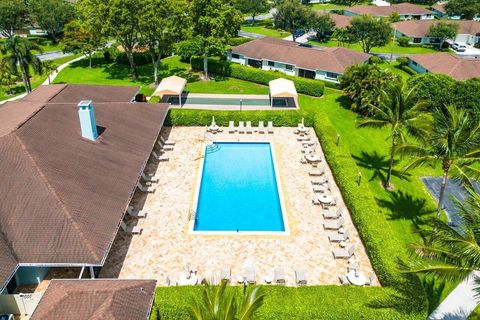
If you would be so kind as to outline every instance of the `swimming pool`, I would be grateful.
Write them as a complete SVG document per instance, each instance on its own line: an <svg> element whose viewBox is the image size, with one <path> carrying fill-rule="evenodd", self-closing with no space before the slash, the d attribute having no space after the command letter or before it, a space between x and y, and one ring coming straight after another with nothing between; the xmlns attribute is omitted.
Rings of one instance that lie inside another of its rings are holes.
<svg viewBox="0 0 480 320"><path fill-rule="evenodd" d="M270 99L252 98L241 99L239 98L233 98L209 97L182 97L182 105L215 105L236 106L240 106L240 102L244 106L255 106L270 107L271 103ZM288 103L286 99L277 99L273 99L273 107L287 107ZM167 102L175 105L179 105L179 97L175 96L172 96L168 98Z"/></svg>
<svg viewBox="0 0 480 320"><path fill-rule="evenodd" d="M192 218L193 232L200 233L224 232L229 233L286 233L286 224L284 220L283 200L280 190L276 172L273 149L270 143L217 142L212 146L206 147L202 170L198 188L198 195L195 212Z"/></svg>

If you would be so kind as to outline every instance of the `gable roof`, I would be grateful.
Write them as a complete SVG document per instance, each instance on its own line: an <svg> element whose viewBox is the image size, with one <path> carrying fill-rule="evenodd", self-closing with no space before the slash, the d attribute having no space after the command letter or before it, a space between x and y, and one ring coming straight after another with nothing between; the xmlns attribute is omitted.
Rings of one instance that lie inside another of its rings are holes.
<svg viewBox="0 0 480 320"><path fill-rule="evenodd" d="M480 59L466 59L457 57L444 52L442 53L422 54L410 55L409 58L419 64L430 72L448 75L458 80L465 80L473 78L480 77Z"/></svg>
<svg viewBox="0 0 480 320"><path fill-rule="evenodd" d="M169 105L125 102L100 102L105 91L109 91L117 97L122 97L124 87L108 88L95 87L101 94L97 96L90 91L88 86L66 86L74 95L92 97L98 126L104 128L96 142L88 141L81 136L76 103L61 102L57 103L9 102L0 107L0 154L0 176L4 177L0 189L0 243L2 238L15 262L34 264L82 264L101 265L115 236L138 180L159 134ZM8 267L10 259L4 261L2 256L0 260L0 270L12 268ZM6 284L7 277L0 271L0 289ZM71 100L68 90L63 97L58 93L57 100Z"/></svg>
<svg viewBox="0 0 480 320"><path fill-rule="evenodd" d="M435 3L435 4L431 6L431 8L436 10L442 13L442 14L446 14L445 4L441 3Z"/></svg>
<svg viewBox="0 0 480 320"><path fill-rule="evenodd" d="M276 61L294 65L300 68L312 70L320 70L333 72L342 74L349 65L362 63L369 59L370 55L341 47L323 48L311 47L313 48L299 46L298 44L290 41L269 37L258 39L242 44L231 49L232 53L240 54L253 59L263 59Z"/></svg>
<svg viewBox="0 0 480 320"><path fill-rule="evenodd" d="M352 18L351 16L340 15L338 14L333 13L329 13L330 17L335 21L336 28L345 28L349 26L350 26Z"/></svg>
<svg viewBox="0 0 480 320"><path fill-rule="evenodd" d="M54 320L82 320L87 319L94 320L98 319L127 320L147 320L151 310L156 282L155 280L130 280L108 279L101 279L97 280L52 280L32 315L30 319L35 320L45 319Z"/></svg>
<svg viewBox="0 0 480 320"><path fill-rule="evenodd" d="M386 17L390 16L394 11L401 15L420 15L433 14L431 11L417 5L409 3L400 3L398 4L393 4L390 6L385 6L363 5L357 5L352 7L346 8L343 10L350 12L360 15L369 15Z"/></svg>
<svg viewBox="0 0 480 320"><path fill-rule="evenodd" d="M393 23L396 30L408 36L420 37L424 37L428 36L429 32L429 28L433 25L438 23L444 20L409 20ZM448 23L458 24L459 28L458 33L461 34L468 34L473 35L480 34L480 22L471 20L449 20Z"/></svg>

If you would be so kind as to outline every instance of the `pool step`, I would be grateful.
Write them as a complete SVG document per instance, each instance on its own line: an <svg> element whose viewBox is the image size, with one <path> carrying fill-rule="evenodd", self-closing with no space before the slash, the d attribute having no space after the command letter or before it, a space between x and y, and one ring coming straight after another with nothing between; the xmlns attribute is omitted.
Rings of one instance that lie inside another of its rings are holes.
<svg viewBox="0 0 480 320"><path fill-rule="evenodd" d="M207 146L206 144L206 153L213 153L219 150L220 148L220 146L219 145L212 142L210 143L212 144L208 144L208 142L206 142Z"/></svg>

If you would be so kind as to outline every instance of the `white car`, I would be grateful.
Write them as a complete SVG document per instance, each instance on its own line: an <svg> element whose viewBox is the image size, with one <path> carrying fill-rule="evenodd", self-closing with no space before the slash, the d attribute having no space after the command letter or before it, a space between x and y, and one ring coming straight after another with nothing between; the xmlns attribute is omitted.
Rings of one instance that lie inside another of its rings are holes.
<svg viewBox="0 0 480 320"><path fill-rule="evenodd" d="M465 52L466 50L466 46L458 43L453 43L451 47L454 50L458 52Z"/></svg>

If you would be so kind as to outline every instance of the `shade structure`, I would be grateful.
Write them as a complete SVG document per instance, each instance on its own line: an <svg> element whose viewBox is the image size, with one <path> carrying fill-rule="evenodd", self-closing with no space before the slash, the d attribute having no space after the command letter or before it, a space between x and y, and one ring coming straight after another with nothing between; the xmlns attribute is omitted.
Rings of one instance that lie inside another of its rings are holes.
<svg viewBox="0 0 480 320"><path fill-rule="evenodd" d="M276 98L292 98L296 101L298 97L298 93L297 92L294 84L293 81L282 78L278 78L269 82L269 88L271 103L273 106L273 99Z"/></svg>
<svg viewBox="0 0 480 320"><path fill-rule="evenodd" d="M176 76L169 76L171 77L164 78L159 85L153 94L154 96L173 95L181 95L184 89L187 82L187 80L183 78Z"/></svg>

